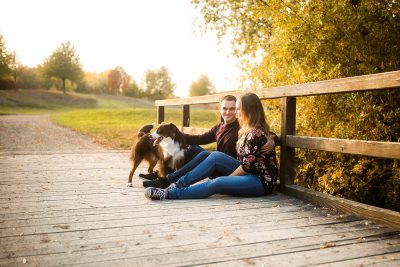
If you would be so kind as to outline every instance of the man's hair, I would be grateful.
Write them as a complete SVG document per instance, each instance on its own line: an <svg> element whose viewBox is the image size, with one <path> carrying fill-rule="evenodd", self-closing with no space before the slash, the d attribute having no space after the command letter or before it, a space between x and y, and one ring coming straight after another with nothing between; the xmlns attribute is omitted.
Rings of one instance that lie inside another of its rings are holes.
<svg viewBox="0 0 400 267"><path fill-rule="evenodd" d="M236 97L232 95L225 95L220 101L220 103L225 100L226 101L236 101Z"/></svg>

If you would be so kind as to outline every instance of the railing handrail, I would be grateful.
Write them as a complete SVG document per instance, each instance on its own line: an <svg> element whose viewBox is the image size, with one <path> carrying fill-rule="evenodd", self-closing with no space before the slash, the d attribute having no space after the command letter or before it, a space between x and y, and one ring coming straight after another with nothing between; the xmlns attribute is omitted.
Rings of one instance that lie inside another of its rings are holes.
<svg viewBox="0 0 400 267"><path fill-rule="evenodd" d="M285 97L294 97L332 94L379 90L383 90L393 88L400 87L400 71L389 72L343 78L306 83L259 89L252 91L258 95L260 99L271 99ZM242 91L236 91L232 92L228 92L202 96L193 97L158 100L155 101L155 106L165 106L188 105L199 104L218 103L221 98L227 94L238 96L244 92Z"/></svg>

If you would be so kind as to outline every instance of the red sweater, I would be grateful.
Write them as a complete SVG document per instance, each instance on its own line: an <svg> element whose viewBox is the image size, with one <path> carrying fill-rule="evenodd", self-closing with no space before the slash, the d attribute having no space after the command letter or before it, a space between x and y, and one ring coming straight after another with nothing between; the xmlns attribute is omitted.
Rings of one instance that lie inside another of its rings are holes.
<svg viewBox="0 0 400 267"><path fill-rule="evenodd" d="M209 144L215 142L217 143L217 150L221 152L225 153L237 159L236 144L238 137L238 133L240 126L237 119L235 121L229 124L222 122L218 124L213 127L207 132L203 134L199 135L194 135L184 134L186 141L187 145L202 145Z"/></svg>

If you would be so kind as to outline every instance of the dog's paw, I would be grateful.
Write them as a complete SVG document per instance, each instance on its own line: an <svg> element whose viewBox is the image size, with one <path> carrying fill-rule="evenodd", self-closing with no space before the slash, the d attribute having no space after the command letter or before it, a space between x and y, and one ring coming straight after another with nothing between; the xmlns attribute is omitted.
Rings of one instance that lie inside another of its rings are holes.
<svg viewBox="0 0 400 267"><path fill-rule="evenodd" d="M126 187L133 187L132 183L128 183L127 182Z"/></svg>

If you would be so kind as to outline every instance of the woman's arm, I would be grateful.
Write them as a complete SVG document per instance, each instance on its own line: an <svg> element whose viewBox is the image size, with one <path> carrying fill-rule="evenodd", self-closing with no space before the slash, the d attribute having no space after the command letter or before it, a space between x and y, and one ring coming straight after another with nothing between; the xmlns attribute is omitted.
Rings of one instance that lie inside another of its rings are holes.
<svg viewBox="0 0 400 267"><path fill-rule="evenodd" d="M246 174L246 173L242 167L242 165L240 165L237 169L232 172L229 176L241 176Z"/></svg>
<svg viewBox="0 0 400 267"><path fill-rule="evenodd" d="M268 140L267 136L263 130L256 128L252 128L246 136L245 144L239 149L242 151L238 151L238 155L240 156L241 166L243 170L247 173L252 173L257 174L258 170L257 163L263 153L263 146L267 144ZM273 139L271 139L272 144L269 145L274 145ZM268 149L267 145L264 149Z"/></svg>

